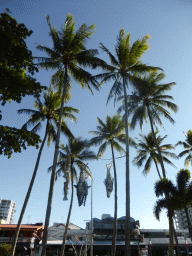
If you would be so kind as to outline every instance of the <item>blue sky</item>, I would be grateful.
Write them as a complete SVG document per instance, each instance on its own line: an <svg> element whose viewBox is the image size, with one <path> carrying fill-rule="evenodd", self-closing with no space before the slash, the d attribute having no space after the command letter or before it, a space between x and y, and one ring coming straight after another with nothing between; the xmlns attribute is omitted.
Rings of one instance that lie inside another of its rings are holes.
<svg viewBox="0 0 192 256"><path fill-rule="evenodd" d="M84 23L88 26L94 23L96 27L95 33L91 37L87 44L88 48L99 49L100 57L109 62L107 55L98 48L101 41L114 55L114 44L121 28L127 33L131 33L131 43L148 34L152 37L149 39L150 49L143 55L142 62L163 68L166 75L165 83L174 82L178 84L168 93L174 97L174 101L179 107L179 113L171 115L176 122L174 126L164 119L163 121L165 129L159 128L161 136L168 135L166 143L176 144L178 140L185 140L184 134L192 125L192 107L191 103L192 87L192 18L191 14L192 8L192 1L182 0L157 1L149 0L144 1L138 0L122 0L104 1L74 0L68 1L54 0L8 0L0 0L0 11L4 12L5 8L9 8L14 18L20 23L24 23L28 29L33 30L33 34L26 40L28 47L32 52L34 56L46 56L34 47L36 43L52 48L52 42L49 36L49 29L44 15L50 15L51 24L58 29L63 25L69 11L74 17L77 29ZM17 203L17 210L15 216L15 223L17 223L21 209L34 168L38 151L34 147L29 147L20 154L14 154L10 160L5 156L1 156L1 175L0 198L12 200ZM79 85L73 82L72 95L67 105L74 107L80 110L77 123L67 122L74 135L84 138L92 138L88 131L95 130L97 125L96 116L105 121L106 115L116 114L117 109L111 101L106 107L107 97L112 84L104 84L99 93L95 91L93 96L87 89L82 90ZM154 184L158 177L154 165L151 172L147 177L143 177L142 170L130 164L131 204L131 216L140 222L141 228L168 228L166 212L162 212L160 222L153 217L153 209L156 199L154 192ZM22 223L29 223L44 222L50 181L50 176L47 172L47 168L51 166L53 162L54 145L44 147L37 176L24 218ZM99 218L103 213L114 214L114 192L108 200L106 196L106 190L103 182L106 176L107 170L106 165L112 160L90 161L89 166L93 174L93 216ZM1 107L3 115L1 124L19 128L29 119L26 114L18 115L16 110L24 108L33 108L34 101L32 97L25 97L20 104L13 103ZM66 222L69 205L69 201L63 201L63 180L62 176L55 184L50 225L54 222ZM116 159L118 178L118 217L125 216L125 158ZM76 193L70 222L85 228L85 220L90 220L91 199L89 190L86 206L78 207ZM49 87L52 71L41 70L34 77L43 85ZM174 161L177 169L166 166L167 176L175 182L176 170L184 167L184 159ZM135 139L141 131L138 127L130 135ZM147 134L150 130L149 125L144 125L143 134ZM111 151L107 150L103 158L111 159ZM135 155L135 150L130 149L130 161ZM43 138L45 127L45 123L39 135ZM66 144L66 138L61 136L61 142ZM174 153L179 153L183 148L177 148ZM98 148L92 148L96 152ZM116 157L120 156L115 152ZM98 70L95 74L102 71Z"/></svg>

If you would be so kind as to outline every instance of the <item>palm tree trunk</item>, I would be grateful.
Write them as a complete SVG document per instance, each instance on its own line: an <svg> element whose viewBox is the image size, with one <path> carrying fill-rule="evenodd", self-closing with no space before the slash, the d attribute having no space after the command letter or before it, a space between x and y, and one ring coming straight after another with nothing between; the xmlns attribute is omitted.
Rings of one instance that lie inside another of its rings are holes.
<svg viewBox="0 0 192 256"><path fill-rule="evenodd" d="M17 244L18 237L20 230L21 223L26 209L27 205L32 189L34 183L38 168L42 151L47 137L48 132L49 120L47 120L46 131L45 130L45 135L40 148L39 151L38 156L37 158L35 167L31 180L27 193L25 199L20 215L17 226L13 239L12 244L11 253L10 251L10 256L14 256L15 252L16 242Z"/></svg>
<svg viewBox="0 0 192 256"><path fill-rule="evenodd" d="M60 133L61 129L61 123L63 111L64 101L66 91L67 79L67 66L65 66L65 70L64 81L62 97L60 111L59 116L59 120L57 132L57 136L56 140L54 156L52 172L49 191L47 207L45 221L45 225L43 234L42 243L43 248L41 256L45 256L46 254L46 248L48 233L48 228L50 219L52 202L54 186L55 183L56 171L57 160L59 151Z"/></svg>
<svg viewBox="0 0 192 256"><path fill-rule="evenodd" d="M184 208L187 220L189 233L191 240L192 242L192 230L191 221L189 216L188 209L186 206L185 208Z"/></svg>
<svg viewBox="0 0 192 256"><path fill-rule="evenodd" d="M65 245L67 234L67 232L69 224L71 214L73 203L73 194L74 190L73 185L73 174L72 172L71 178L72 192L71 196L71 200L69 210L66 224L64 233L63 238L63 240L61 250L60 256L63 256L64 254L65 249ZM72 164L71 166L71 171L72 169Z"/></svg>
<svg viewBox="0 0 192 256"><path fill-rule="evenodd" d="M174 220L173 222L173 232L176 244L177 252L177 256L180 256L180 252L179 245L177 237L176 232L174 225ZM172 218L173 218L173 217L172 216Z"/></svg>
<svg viewBox="0 0 192 256"><path fill-rule="evenodd" d="M153 159L156 166L157 171L160 179L162 179L161 175L160 174L159 169L157 163L155 159Z"/></svg>
<svg viewBox="0 0 192 256"><path fill-rule="evenodd" d="M126 213L125 232L125 256L129 256L131 255L130 238L130 186L129 167L129 138L128 125L128 121L127 102L127 97L125 81L125 77L123 75L123 85L125 101L125 124L126 142Z"/></svg>
<svg viewBox="0 0 192 256"><path fill-rule="evenodd" d="M115 256L116 252L116 244L117 228L117 177L115 161L113 148L112 141L111 142L111 146L113 162L114 173L115 189L115 196L114 194L115 199L114 216L113 233L112 243L111 256Z"/></svg>
<svg viewBox="0 0 192 256"><path fill-rule="evenodd" d="M169 225L169 256L174 256L174 248L173 233L173 219L172 217L170 208L168 208Z"/></svg>

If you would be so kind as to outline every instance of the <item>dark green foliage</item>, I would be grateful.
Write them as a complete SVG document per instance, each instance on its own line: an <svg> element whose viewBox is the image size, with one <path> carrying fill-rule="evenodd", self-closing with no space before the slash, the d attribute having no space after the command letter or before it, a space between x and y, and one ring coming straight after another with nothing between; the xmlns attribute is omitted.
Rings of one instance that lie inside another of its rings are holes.
<svg viewBox="0 0 192 256"><path fill-rule="evenodd" d="M169 179L164 178L159 181L155 183L155 193L157 197L166 195L166 198L164 198L165 202L166 202L165 207L159 207L158 204L159 204L157 201L154 212L158 220L159 218L159 214L161 210L161 208L168 208L171 204L172 214L174 210L185 209L187 209L188 206L192 205L192 182L190 182L191 175L188 169L181 169L177 174L176 180L177 182L175 186L172 182L173 181L167 180Z"/></svg>
<svg viewBox="0 0 192 256"><path fill-rule="evenodd" d="M3 256L9 256L11 249L11 245L10 244L6 244L4 242L0 248L0 255Z"/></svg>
<svg viewBox="0 0 192 256"><path fill-rule="evenodd" d="M20 104L21 99L27 95L33 95L37 97L39 96L42 89L47 87L40 86L40 84L36 82L36 79L32 78L29 74L34 74L34 72L38 70L33 63L32 53L27 48L25 41L25 39L31 35L32 31L27 29L24 24L20 24L12 17L6 12L1 13L0 20L0 66L0 101L1 105L5 105L6 102L10 102L13 100ZM41 141L39 137L33 133L6 126L0 126L0 154L8 155L9 159L13 152L21 152L21 148L26 149L26 146L32 145L38 147L38 143ZM0 121L2 117L0 109Z"/></svg>
<svg viewBox="0 0 192 256"><path fill-rule="evenodd" d="M39 136L29 131L23 130L18 129L10 127L0 125L0 155L7 155L9 159L14 151L15 153L19 152L20 153L22 148L25 149L26 149L27 146L34 146L37 148L39 147L38 144L41 141Z"/></svg>
<svg viewBox="0 0 192 256"><path fill-rule="evenodd" d="M43 87L35 81L37 80L26 74L26 71L33 75L36 70L37 73L38 69L34 65L31 51L28 50L26 44L24 40L32 34L32 31L27 29L24 24L20 24L12 17L8 13L4 12L5 13L1 13L0 22L0 50L1 48L0 55L0 101L3 106L7 101L13 100L20 103L22 98L27 95L32 95L39 96L42 89L47 87Z"/></svg>
<svg viewBox="0 0 192 256"><path fill-rule="evenodd" d="M185 211L186 216L188 224L189 233L192 240L192 228L190 218L189 219L188 207L192 205L192 182L190 182L191 175L188 169L181 169L178 173L176 179L176 186L169 180L165 178L162 179L155 184L155 193L157 197L166 195L166 197L157 201L155 206L154 209L154 213L157 219L159 219L159 215L162 209L164 208L169 210L169 214L174 215L174 211L184 209Z"/></svg>

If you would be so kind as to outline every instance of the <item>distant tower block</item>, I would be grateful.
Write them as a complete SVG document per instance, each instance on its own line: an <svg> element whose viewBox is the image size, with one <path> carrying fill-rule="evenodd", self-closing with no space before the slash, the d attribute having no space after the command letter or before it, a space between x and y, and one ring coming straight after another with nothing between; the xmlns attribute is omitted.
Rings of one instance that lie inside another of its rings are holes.
<svg viewBox="0 0 192 256"><path fill-rule="evenodd" d="M0 222L7 224L12 224L14 219L14 215L16 211L16 203L10 200L8 200L0 199Z"/></svg>

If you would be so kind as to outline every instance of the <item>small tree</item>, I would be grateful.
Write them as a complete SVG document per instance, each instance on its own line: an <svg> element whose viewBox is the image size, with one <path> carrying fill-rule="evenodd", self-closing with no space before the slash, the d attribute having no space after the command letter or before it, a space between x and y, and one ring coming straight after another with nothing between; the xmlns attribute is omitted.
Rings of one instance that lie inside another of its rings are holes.
<svg viewBox="0 0 192 256"><path fill-rule="evenodd" d="M3 243L5 244L2 244L1 248L0 246L0 255L3 256L9 256L11 249L11 245L7 244Z"/></svg>

